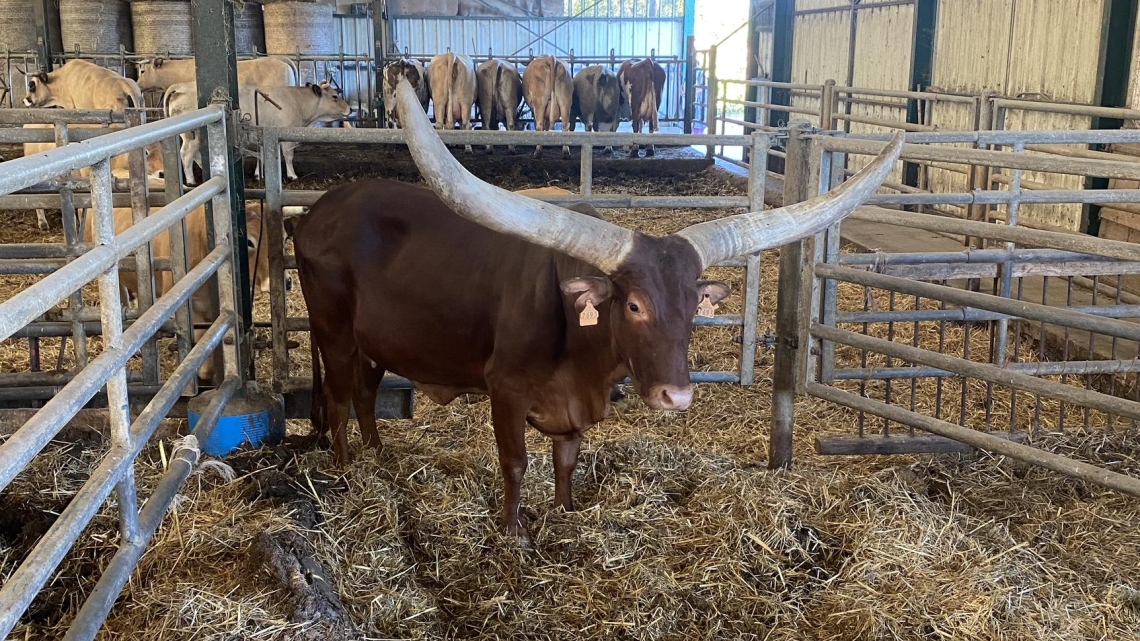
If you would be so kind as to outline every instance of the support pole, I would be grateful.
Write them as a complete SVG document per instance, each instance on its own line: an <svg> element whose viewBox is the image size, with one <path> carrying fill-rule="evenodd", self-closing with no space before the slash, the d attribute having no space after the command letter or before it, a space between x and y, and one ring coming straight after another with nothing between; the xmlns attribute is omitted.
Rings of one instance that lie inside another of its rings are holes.
<svg viewBox="0 0 1140 641"><path fill-rule="evenodd" d="M685 95L683 133L692 135L692 125L695 118L696 80L696 59L695 36L687 36L686 41Z"/></svg>
<svg viewBox="0 0 1140 641"><path fill-rule="evenodd" d="M780 263L776 315L776 330L777 338L773 378L772 424L769 448L769 469L789 468L792 464L794 415L797 373L800 369L807 346L801 335L800 311L802 307L803 257L812 253L805 251L806 241L801 240L780 247ZM790 130L788 139L784 189L784 206L807 200L810 181L810 142L805 136L807 127L802 123Z"/></svg>
<svg viewBox="0 0 1140 641"><path fill-rule="evenodd" d="M717 47L715 44L710 46L707 56L708 66L706 73L706 135L716 135L717 131L718 111L718 90L716 73L717 57ZM706 158L713 158L716 149L715 145L708 144L706 154Z"/></svg>
<svg viewBox="0 0 1140 641"><path fill-rule="evenodd" d="M246 346L249 340L252 306L246 250L248 245L244 203L244 164L236 140L236 117L226 117L224 131L219 127L210 127L213 134L224 136L224 142L210 139L206 129L200 130L207 144L202 148L225 155L222 163L212 156L202 167L210 172L205 178L226 173L228 181L228 202L224 208L218 208L220 200L215 197L213 207L208 206L207 211L224 209L229 221L233 252L232 269L219 270L219 279L232 271L232 283L220 283L219 291L233 291L236 316L235 333L237 337L237 369L243 379L252 366L251 351ZM228 0L192 0L192 11L195 28L195 41L198 102L200 109L216 102L223 102L231 111L239 108L238 102L233 3ZM230 306L226 301L221 301L221 310ZM211 244L215 238L209 233Z"/></svg>
<svg viewBox="0 0 1140 641"><path fill-rule="evenodd" d="M53 33L49 18L50 14L49 3L53 0L33 0L32 5L37 37L37 54L40 59L40 66L44 71L51 72L53 68L53 53L51 45Z"/></svg>

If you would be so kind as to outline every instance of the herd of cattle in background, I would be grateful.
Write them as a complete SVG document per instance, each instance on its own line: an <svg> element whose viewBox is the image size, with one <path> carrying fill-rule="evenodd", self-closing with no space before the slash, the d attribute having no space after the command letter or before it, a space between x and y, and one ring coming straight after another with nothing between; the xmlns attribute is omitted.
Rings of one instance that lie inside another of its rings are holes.
<svg viewBox="0 0 1140 641"><path fill-rule="evenodd" d="M531 109L536 131L553 130L558 122L563 130L573 131L580 120L586 131L615 132L621 119L630 119L633 131L639 134L647 123L650 134L658 130L658 115L666 78L665 70L651 59L625 61L616 72L602 65L587 66L572 76L568 65L554 56L542 55L530 61L520 74L515 64L492 58L476 65L469 56L449 52L433 57L426 65L407 57L387 64L382 71L382 98L388 126L397 127L400 121L395 109L395 87L401 78L410 82L425 112L432 102L436 129L471 128L473 112L479 117L485 130L519 129L524 102ZM195 61L156 58L137 62L137 81L82 59L71 60L54 71L29 74L24 106L122 111L145 107L143 91L162 92L162 114L169 116L196 109ZM350 106L329 83L299 85L298 67L287 58L273 56L237 62L239 100L243 120L270 127L305 127L320 123L345 122L353 114ZM194 134L183 134L180 154L187 185L195 184L194 165L200 165L200 143ZM288 179L297 179L293 164L294 142L281 144ZM53 144L33 144L25 148L25 155L50 149ZM155 172L159 171L160 153L149 154ZM116 161L116 171L125 172L126 160ZM639 156L638 145L631 146L630 157ZM645 154L654 155L651 144Z"/></svg>
<svg viewBox="0 0 1140 641"><path fill-rule="evenodd" d="M485 130L516 129L524 100L532 111L536 131L554 130L556 122L571 132L581 120L586 131L615 132L622 118L630 119L634 133L640 133L646 123L651 134L658 129L658 115L666 78L665 70L651 59L625 61L616 73L602 65L587 66L572 76L566 63L550 55L541 55L529 61L521 75L514 64L492 58L476 66L468 56L448 52L433 57L426 66L411 58L403 58L386 65L383 71L383 98L389 127L399 126L395 90L400 79L406 79L415 91L422 107L427 111L429 98L434 106L436 129L470 128L473 109L477 109ZM631 157L639 156L638 146L634 145L630 152ZM651 144L646 153L653 156L654 150ZM563 154L569 155L569 147L563 146ZM534 153L542 154L540 145Z"/></svg>

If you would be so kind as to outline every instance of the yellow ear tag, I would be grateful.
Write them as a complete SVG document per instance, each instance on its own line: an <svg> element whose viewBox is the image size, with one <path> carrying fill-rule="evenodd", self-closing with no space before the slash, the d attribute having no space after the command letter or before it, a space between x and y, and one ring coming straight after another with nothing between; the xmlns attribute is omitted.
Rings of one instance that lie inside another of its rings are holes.
<svg viewBox="0 0 1140 641"><path fill-rule="evenodd" d="M579 322L580 326L595 326L598 322L599 314L589 299L587 299L584 308L579 315Z"/></svg>
<svg viewBox="0 0 1140 641"><path fill-rule="evenodd" d="M718 306L711 303L709 296L706 293L698 307L697 315L701 317L711 318L713 317Z"/></svg>

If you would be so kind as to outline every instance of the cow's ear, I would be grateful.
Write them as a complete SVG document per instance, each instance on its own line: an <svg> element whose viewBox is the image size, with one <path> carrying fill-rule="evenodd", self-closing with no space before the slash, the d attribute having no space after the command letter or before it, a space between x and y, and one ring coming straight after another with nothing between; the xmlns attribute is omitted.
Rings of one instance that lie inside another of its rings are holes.
<svg viewBox="0 0 1140 641"><path fill-rule="evenodd" d="M564 294L572 296L576 294L575 305L576 310L580 311L585 307L587 299L595 306L609 299L612 293L612 282L607 277L581 277L564 280L561 284L561 288Z"/></svg>
<svg viewBox="0 0 1140 641"><path fill-rule="evenodd" d="M308 85L314 94L319 97L322 93L322 87L319 85L309 83Z"/></svg>
<svg viewBox="0 0 1140 641"><path fill-rule="evenodd" d="M162 58L155 58L153 62L154 67L156 68L160 68L164 63L164 59Z"/></svg>
<svg viewBox="0 0 1140 641"><path fill-rule="evenodd" d="M729 285L718 281L698 281L697 286L699 296L702 300L707 297L712 305L717 305L721 301L727 298L731 291Z"/></svg>

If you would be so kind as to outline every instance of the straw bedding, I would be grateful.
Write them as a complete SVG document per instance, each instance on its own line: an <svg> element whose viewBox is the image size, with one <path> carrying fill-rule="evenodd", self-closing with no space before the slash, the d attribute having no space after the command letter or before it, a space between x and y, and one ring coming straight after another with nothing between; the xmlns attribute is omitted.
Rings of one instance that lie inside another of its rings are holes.
<svg viewBox="0 0 1140 641"><path fill-rule="evenodd" d="M826 459L809 449L816 434L855 431L857 415L820 401L801 398L797 405L796 468L783 473L765 470L772 355L760 351L756 387L700 386L691 411L666 417L630 400L589 435L575 477L575 514L552 509L553 477L548 442L532 432L528 437L532 458L523 490L537 549L523 551L496 533L501 486L486 400L470 397L440 408L418 397L414 420L383 422L381 451L363 451L353 428L357 460L341 471L332 467L330 453L306 445L307 421L291 422L292 437L281 447L231 456L238 478L229 483L209 469L189 479L175 515L168 516L100 636L105 639L358 639L416 638L685 639L1127 639L1140 637L1140 504L1135 499L987 454ZM0 498L0 572L6 575L79 486L106 443L95 431L77 443L57 443ZM104 509L13 638L59 637L117 541L112 513ZM1140 475L1134 434L1094 429L1038 438L1051 450ZM598 179L595 190L685 194L738 193L737 187L713 174L645 180ZM701 328L694 333L692 357L696 369L732 369L739 353L732 328ZM724 212L627 210L604 212L609 218L656 234ZM764 259L760 331L774 326L776 255ZM136 464L143 497L162 471L164 452L152 445ZM966 416L972 426L984 421L984 385L969 383ZM735 291L720 312L738 313L741 270L719 270ZM307 375L307 336L294 333L296 374ZM944 416L958 417L958 382L946 382ZM965 326L947 327L947 353L961 353ZM862 309L863 291L843 288L843 308ZM991 405L995 426L1008 420L1008 394ZM918 384L920 410L933 410L934 388ZM989 344L983 328L974 325L971 351ZM1014 410L1022 421L1032 402L1022 394ZM938 338L923 326L918 341L935 348ZM514 189L535 182L505 175L504 185ZM298 291L289 294L291 314L304 310ZM895 383L895 394L909 402L909 383ZM898 326L894 340L910 343L909 328ZM855 366L859 355L840 351L840 362ZM1056 416L1058 407L1043 405L1042 416ZM1023 344L1019 358L1034 358L1030 346Z"/></svg>

